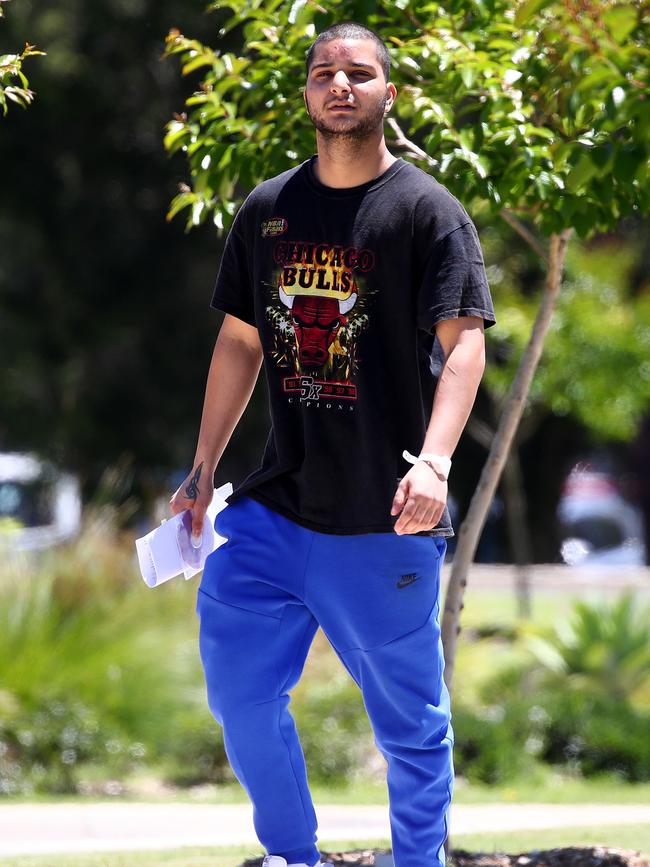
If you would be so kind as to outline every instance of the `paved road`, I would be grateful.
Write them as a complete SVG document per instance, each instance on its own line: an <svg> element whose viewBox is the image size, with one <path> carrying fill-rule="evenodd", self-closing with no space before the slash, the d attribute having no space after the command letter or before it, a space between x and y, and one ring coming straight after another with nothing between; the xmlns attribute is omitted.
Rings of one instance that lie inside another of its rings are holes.
<svg viewBox="0 0 650 867"><path fill-rule="evenodd" d="M76 853L175 848L185 846L219 846L239 844L257 844L250 805L111 803L77 804L13 804L0 806L0 857L30 854ZM457 834L587 826L604 828L608 825L650 823L650 805L602 805L511 804L505 805L453 805L451 820L451 834ZM316 808L319 821L319 840L389 838L388 810L385 806L323 805Z"/></svg>
<svg viewBox="0 0 650 867"><path fill-rule="evenodd" d="M538 564L526 568L531 589L535 591L564 591L572 595L582 595L593 591L617 593L627 590L650 594L650 567L622 566L593 566L571 567L561 564ZM475 590L499 590L515 592L517 575L517 567L506 564L471 564L468 583L468 592ZM442 581L445 585L451 570L451 561L443 566Z"/></svg>

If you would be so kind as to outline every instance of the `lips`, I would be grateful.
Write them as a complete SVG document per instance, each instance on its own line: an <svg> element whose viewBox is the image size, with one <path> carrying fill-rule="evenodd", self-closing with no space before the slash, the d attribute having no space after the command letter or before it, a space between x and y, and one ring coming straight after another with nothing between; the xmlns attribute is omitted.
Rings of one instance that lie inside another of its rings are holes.
<svg viewBox="0 0 650 867"><path fill-rule="evenodd" d="M353 110L354 108L355 107L348 103L344 104L334 104L330 106L330 110Z"/></svg>

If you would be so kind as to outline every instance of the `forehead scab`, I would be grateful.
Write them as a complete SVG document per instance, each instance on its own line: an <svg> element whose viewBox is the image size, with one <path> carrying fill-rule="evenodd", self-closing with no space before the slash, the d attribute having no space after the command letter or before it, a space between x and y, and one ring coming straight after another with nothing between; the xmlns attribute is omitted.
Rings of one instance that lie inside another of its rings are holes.
<svg viewBox="0 0 650 867"><path fill-rule="evenodd" d="M370 67L381 74L382 68L378 58L375 45L372 40L346 39L337 39L319 44L315 48L311 69L327 66L338 65Z"/></svg>

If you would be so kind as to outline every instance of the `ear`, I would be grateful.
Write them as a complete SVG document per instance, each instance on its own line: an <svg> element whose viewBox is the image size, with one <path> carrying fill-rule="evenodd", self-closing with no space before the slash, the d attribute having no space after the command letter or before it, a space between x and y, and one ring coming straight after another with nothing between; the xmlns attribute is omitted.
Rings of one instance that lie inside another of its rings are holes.
<svg viewBox="0 0 650 867"><path fill-rule="evenodd" d="M397 96L397 92L395 87L393 83L389 82L387 85L388 96L385 107L385 115L389 112L393 105Z"/></svg>

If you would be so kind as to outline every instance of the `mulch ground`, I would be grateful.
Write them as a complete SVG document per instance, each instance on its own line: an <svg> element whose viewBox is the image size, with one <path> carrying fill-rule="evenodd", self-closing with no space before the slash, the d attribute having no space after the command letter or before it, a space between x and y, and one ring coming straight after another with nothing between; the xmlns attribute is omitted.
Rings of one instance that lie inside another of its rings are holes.
<svg viewBox="0 0 650 867"><path fill-rule="evenodd" d="M650 860L636 851L601 847L567 847L554 849L514 854L492 853L477 853L460 850L453 851L447 862L448 867L650 867ZM323 860L329 860L337 867L374 867L376 856L389 854L390 850L381 850L355 850L347 852L322 852ZM263 858L257 858L244 861L243 867L261 867Z"/></svg>
<svg viewBox="0 0 650 867"><path fill-rule="evenodd" d="M461 850L453 851L450 860L453 867L650 867L650 861L637 851L600 847L565 847L517 854L483 853L472 853Z"/></svg>

